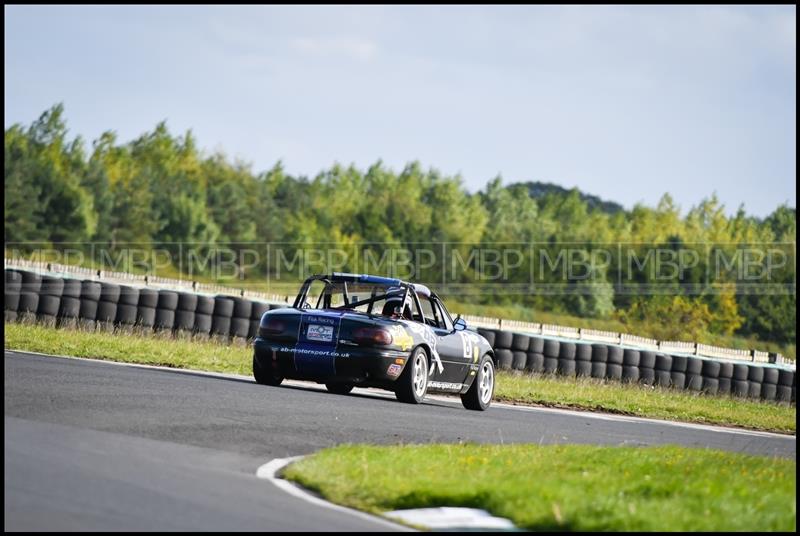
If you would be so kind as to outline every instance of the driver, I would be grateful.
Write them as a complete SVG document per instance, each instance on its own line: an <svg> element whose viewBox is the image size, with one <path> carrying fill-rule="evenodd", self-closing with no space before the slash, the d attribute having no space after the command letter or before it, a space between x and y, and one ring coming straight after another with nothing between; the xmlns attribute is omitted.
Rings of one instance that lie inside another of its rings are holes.
<svg viewBox="0 0 800 536"><path fill-rule="evenodd" d="M403 295L401 294L397 294L395 295L387 296L387 298L381 313L383 316L387 316L395 318L399 316L396 312L396 309L401 306ZM407 299L403 309L402 317L409 320L412 320L412 313L409 301Z"/></svg>

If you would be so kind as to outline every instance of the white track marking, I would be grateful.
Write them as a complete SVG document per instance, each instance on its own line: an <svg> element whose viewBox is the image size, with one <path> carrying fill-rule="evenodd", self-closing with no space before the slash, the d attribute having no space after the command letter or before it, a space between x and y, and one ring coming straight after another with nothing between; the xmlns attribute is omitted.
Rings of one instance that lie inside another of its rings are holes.
<svg viewBox="0 0 800 536"><path fill-rule="evenodd" d="M615 414L536 406L527 406L493 402L490 408L495 408L516 411L540 413L563 414L598 420L663 425L722 433L750 436L777 438L796 442L796 435L742 429L722 426L673 421ZM6 348L5 351L25 353L39 356L63 358L122 366L176 372L182 372L226 379L235 379L254 382L253 376L228 373L213 372L191 369L168 367L153 365L119 362L107 360L48 354ZM394 395L386 391L373 388L355 388L351 393L393 399ZM296 380L285 380L284 385L296 387L309 388L322 391L326 390L325 386L316 383ZM460 401L455 402L453 397L427 394L425 400L433 400L461 407Z"/></svg>
<svg viewBox="0 0 800 536"><path fill-rule="evenodd" d="M401 520L414 525L423 526L429 529L456 529L501 530L506 531L518 529L509 519L493 516L486 511L481 509L460 507L436 507L434 508L425 508L398 510L385 513L386 516Z"/></svg>
<svg viewBox="0 0 800 536"><path fill-rule="evenodd" d="M276 476L277 472L293 462L304 458L304 456L296 456L294 457L274 459L258 468L256 472L257 477L269 481L277 487L282 490L297 498L318 506L327 508L352 515L371 522L376 523L391 529L401 531L414 531L412 529L360 511L337 505L316 496L286 480Z"/></svg>

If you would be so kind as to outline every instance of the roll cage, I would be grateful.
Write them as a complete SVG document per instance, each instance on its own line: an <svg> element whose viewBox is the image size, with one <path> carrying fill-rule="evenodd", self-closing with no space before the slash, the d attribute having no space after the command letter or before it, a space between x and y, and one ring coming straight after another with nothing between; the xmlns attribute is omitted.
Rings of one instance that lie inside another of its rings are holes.
<svg viewBox="0 0 800 536"><path fill-rule="evenodd" d="M325 287L318 300L315 308L331 309L352 309L367 304L367 314L371 316L373 306L377 301L402 295L401 309L410 295L412 301L418 312L419 318L414 318L412 312L412 319L427 325L424 310L420 302L415 285L395 278L388 278L363 274L355 274L334 272L330 275L312 275L305 280L291 307L298 308L303 308L311 285L315 280L325 283ZM361 283L374 285L369 298L350 302L347 283ZM341 284L344 304L336 306L331 305L332 290L336 284ZM454 324L449 312L436 294L430 291L430 298L439 304L442 312L449 319L451 327ZM377 292L380 286L386 287L388 291L381 294Z"/></svg>

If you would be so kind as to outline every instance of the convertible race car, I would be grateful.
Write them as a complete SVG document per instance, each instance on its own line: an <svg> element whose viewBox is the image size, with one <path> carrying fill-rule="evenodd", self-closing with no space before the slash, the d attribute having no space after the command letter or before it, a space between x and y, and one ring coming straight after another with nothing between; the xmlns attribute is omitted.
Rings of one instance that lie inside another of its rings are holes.
<svg viewBox="0 0 800 536"><path fill-rule="evenodd" d="M425 286L378 276L341 273L314 275L305 280L291 308L271 310L262 316L254 346L253 370L256 381L261 384L277 386L286 378L323 382L331 393L348 394L354 386L375 387L394 391L399 401L419 404L429 391L459 393L466 409L484 410L490 405L494 389L494 372L493 351L487 340L476 332L467 329L466 323L460 316L453 320L441 300Z"/></svg>

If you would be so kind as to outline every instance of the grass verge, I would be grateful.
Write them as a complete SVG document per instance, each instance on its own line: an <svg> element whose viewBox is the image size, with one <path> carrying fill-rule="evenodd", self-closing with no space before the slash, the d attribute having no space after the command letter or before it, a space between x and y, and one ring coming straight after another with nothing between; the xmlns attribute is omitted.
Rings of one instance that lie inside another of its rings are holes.
<svg viewBox="0 0 800 536"><path fill-rule="evenodd" d="M374 513L401 509L444 506L483 508L492 514L512 520L518 527L530 530L615 531L794 531L796 527L796 461L673 446L653 447L606 447L575 445L544 446L530 445L411 445L388 447L346 445L324 450L287 467L283 476L319 493L332 502Z"/></svg>
<svg viewBox="0 0 800 536"><path fill-rule="evenodd" d="M703 395L678 391L602 382L597 380L521 375L502 372L498 374L495 394L496 400L514 403L612 412L647 417L711 424L735 426L786 433L796 433L796 406ZM73 329L55 329L33 324L5 323L5 348L53 354L249 375L252 374L252 349L248 346L226 345L211 341L185 340L156 336L119 333L89 332Z"/></svg>
<svg viewBox="0 0 800 536"><path fill-rule="evenodd" d="M5 323L5 348L28 351L131 363L136 363L248 375L252 374L252 351L250 347L227 345L212 341L184 340L158 336L120 333L90 332L77 329L56 329L37 325L18 323Z"/></svg>
<svg viewBox="0 0 800 536"><path fill-rule="evenodd" d="M736 426L768 431L796 433L796 407L783 403L763 402L726 396L710 396L697 392L676 390L633 384L629 385L589 378L566 378L538 375L533 376L504 372L498 372L494 399L510 403L584 409L656 418L699 423Z"/></svg>

